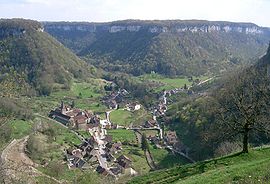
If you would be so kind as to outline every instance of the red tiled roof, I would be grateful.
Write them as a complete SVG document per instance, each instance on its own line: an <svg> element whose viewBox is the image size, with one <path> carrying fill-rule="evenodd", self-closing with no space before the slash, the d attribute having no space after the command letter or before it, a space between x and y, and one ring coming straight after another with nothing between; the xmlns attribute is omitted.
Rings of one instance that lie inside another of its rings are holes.
<svg viewBox="0 0 270 184"><path fill-rule="evenodd" d="M78 123L85 123L87 119L87 117L83 115L79 115L74 117L74 121Z"/></svg>

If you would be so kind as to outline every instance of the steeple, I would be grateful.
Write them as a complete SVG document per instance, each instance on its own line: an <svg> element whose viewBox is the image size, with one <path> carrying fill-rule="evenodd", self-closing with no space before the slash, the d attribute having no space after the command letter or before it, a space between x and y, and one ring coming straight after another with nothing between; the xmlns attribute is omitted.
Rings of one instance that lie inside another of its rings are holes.
<svg viewBox="0 0 270 184"><path fill-rule="evenodd" d="M61 101L61 106L60 107L62 115L63 114L66 112L65 106L63 101Z"/></svg>

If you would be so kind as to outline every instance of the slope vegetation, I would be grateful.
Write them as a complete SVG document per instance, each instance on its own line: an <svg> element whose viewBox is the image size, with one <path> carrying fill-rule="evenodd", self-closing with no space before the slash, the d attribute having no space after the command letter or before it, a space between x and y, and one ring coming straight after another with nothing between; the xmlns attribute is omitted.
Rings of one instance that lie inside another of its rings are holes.
<svg viewBox="0 0 270 184"><path fill-rule="evenodd" d="M35 21L19 19L13 19L9 20L1 19L0 22L0 82L1 90L0 92L1 96L9 96L13 94L22 95L33 95L37 94L44 95L48 95L53 89L60 88L69 88L70 82L73 78L82 78L93 77L95 69L80 59L51 36L43 31L43 28L41 24Z"/></svg>
<svg viewBox="0 0 270 184"><path fill-rule="evenodd" d="M269 29L260 27L254 24L248 23L215 22L203 21L181 21L177 20L173 21L146 21L128 20L106 23L68 23L62 22L48 23L44 23L45 30L54 36L62 43L76 52L79 56L88 58L89 62L106 70L111 71L119 71L139 75L153 71L170 76L179 75L199 75L207 73L217 73L246 63L254 58L257 58L263 54L270 38Z"/></svg>
<svg viewBox="0 0 270 184"><path fill-rule="evenodd" d="M147 175L140 177L136 177L128 183L169 183L192 183L196 184L205 183L246 183L255 183L259 182L266 183L269 181L270 174L268 169L270 164L270 148L265 148L263 149L259 149L253 150L248 154L235 154L224 157L219 158L198 163L180 166L165 170L157 171L151 173Z"/></svg>

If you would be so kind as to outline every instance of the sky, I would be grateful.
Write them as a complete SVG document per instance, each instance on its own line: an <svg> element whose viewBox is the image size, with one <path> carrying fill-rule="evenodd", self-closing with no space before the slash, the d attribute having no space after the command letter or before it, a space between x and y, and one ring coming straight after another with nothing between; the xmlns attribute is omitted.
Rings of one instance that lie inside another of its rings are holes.
<svg viewBox="0 0 270 184"><path fill-rule="evenodd" d="M44 21L76 21L99 22L105 22L117 20L134 19L150 20L179 19L183 20L190 19L213 20L240 22L251 22L261 26L270 27L270 0L0 0L0 18L23 18Z"/></svg>

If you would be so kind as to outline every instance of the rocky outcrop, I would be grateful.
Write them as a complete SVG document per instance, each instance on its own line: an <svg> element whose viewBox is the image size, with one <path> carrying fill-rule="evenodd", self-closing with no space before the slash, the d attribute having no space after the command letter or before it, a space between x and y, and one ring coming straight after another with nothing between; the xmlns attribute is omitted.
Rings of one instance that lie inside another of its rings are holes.
<svg viewBox="0 0 270 184"><path fill-rule="evenodd" d="M14 37L22 35L26 33L26 32L33 31L43 32L44 30L42 24L36 21L31 20L19 19L0 19L0 38L2 39L10 36L14 36Z"/></svg>
<svg viewBox="0 0 270 184"><path fill-rule="evenodd" d="M247 34L262 34L266 33L269 34L270 32L269 28L260 27L254 24L250 23L241 23L221 22L199 21L118 21L120 22L100 23L75 23L63 22L59 23L55 22L44 22L45 29L49 31L51 30L74 31L92 32L93 33L103 31L113 33L121 32L125 31L132 32L146 31L152 33L173 32L171 33L192 32L192 33L199 32L203 32L207 33L216 32L223 32L227 33L231 32L235 32Z"/></svg>

